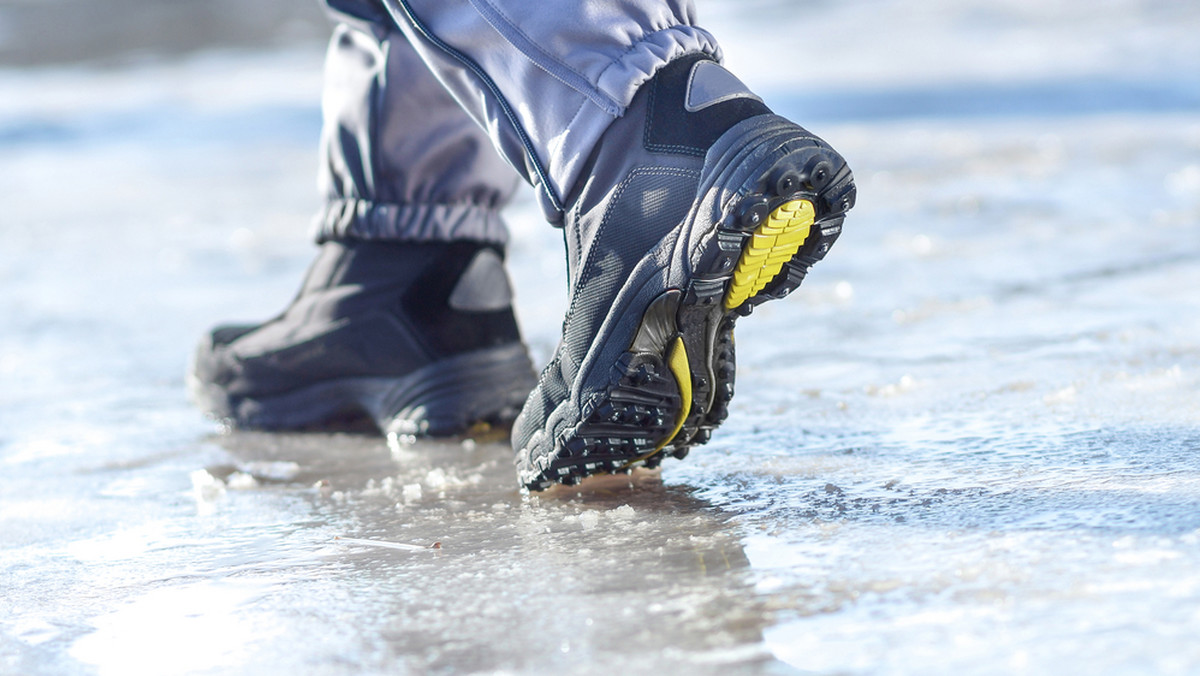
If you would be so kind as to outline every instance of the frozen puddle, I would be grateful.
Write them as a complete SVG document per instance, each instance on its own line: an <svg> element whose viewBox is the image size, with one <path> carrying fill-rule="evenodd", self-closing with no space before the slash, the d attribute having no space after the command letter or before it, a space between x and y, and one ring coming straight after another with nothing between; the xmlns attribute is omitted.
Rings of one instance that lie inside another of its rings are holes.
<svg viewBox="0 0 1200 676"><path fill-rule="evenodd" d="M525 497L515 490L508 448L494 443L417 443L390 454L375 437L241 433L215 439L238 467L278 467L284 457L299 468L288 481L247 486L242 472L221 464L195 473L177 508L190 514L185 532L161 533L150 526L101 538L104 546L80 544L71 551L84 562L103 563L107 580L157 570L168 576L145 589L127 589L116 610L81 620L89 629L69 650L70 656L107 674L151 669L167 660L167 671L239 668L393 671L588 670L605 671L620 663L639 671L653 666L718 671L731 663L746 666L771 660L761 641L765 621L740 539L726 517L682 486L666 486L654 472L603 480L585 489ZM304 636L305 650L295 651L296 636ZM172 662L170 655L187 655L187 664ZM150 640L146 650L131 649Z"/></svg>

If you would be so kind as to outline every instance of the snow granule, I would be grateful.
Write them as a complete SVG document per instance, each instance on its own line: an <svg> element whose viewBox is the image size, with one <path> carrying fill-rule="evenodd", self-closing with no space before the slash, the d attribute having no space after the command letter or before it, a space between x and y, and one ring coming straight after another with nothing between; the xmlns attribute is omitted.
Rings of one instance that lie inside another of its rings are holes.
<svg viewBox="0 0 1200 676"><path fill-rule="evenodd" d="M224 482L211 475L208 471L201 469L190 473L193 495L201 509L206 507L211 508L213 503L225 496L226 488Z"/></svg>
<svg viewBox="0 0 1200 676"><path fill-rule="evenodd" d="M633 519L635 515L635 510L630 505L626 504L609 511L608 514L613 520L622 521L629 521Z"/></svg>
<svg viewBox="0 0 1200 676"><path fill-rule="evenodd" d="M442 489L446 487L448 480L445 471L440 468L436 468L428 472L424 480L425 485L434 490Z"/></svg>

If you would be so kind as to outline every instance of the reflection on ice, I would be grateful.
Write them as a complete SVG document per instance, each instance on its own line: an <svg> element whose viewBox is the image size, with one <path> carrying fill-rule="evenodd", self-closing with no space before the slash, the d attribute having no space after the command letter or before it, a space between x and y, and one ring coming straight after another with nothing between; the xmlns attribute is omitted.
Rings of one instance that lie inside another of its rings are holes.
<svg viewBox="0 0 1200 676"><path fill-rule="evenodd" d="M252 655L257 646L284 631L284 626L252 611L254 604L273 591L270 583L225 580L218 582L209 581L151 591L109 614L93 620L94 631L75 642L69 653L84 664L94 666L98 674L184 674L231 669L252 662Z"/></svg>
<svg viewBox="0 0 1200 676"><path fill-rule="evenodd" d="M757 578L756 591L786 608L765 632L765 640L780 660L811 671L907 671L919 663L921 673L1000 672L1068 663L1085 671L1175 672L1198 656L1167 616L1191 626L1198 617L1183 608L1200 601L1200 577L1194 564L1200 553L1200 471L1195 462L1196 431L1184 428L1061 429L1052 425L1015 427L949 415L939 420L923 416L878 436L856 432L805 436L805 451L780 454L753 471L734 460L708 459L711 467L685 470L693 479L715 472L723 477L699 494L721 506L740 511L754 534L745 539L745 551ZM1097 632L1122 636L1123 640L1080 653L1081 641ZM1154 650L1130 650L1132 645L1154 645Z"/></svg>
<svg viewBox="0 0 1200 676"><path fill-rule="evenodd" d="M112 639L174 604L176 619L161 624L163 632L191 632L200 643L208 631L221 646L196 664L220 669L222 663L331 668L351 650L359 668L386 670L577 669L580 664L623 664L713 672L732 664L755 665L771 659L760 647L763 612L749 592L748 566L737 537L724 518L685 488L666 486L656 472L606 478L579 487L526 496L515 490L508 448L497 443L415 442L396 459L376 436L236 433L214 438L226 453L222 461L191 473L204 509L187 516L186 502L170 526L156 523L78 544L70 552L83 562L106 556L109 577L165 575L150 595L129 594L117 610L86 619L87 634L70 649L75 658L111 672L150 665L165 657L153 651L136 657L105 652L101 646L128 647ZM239 642L221 643L222 613L265 627L282 627L292 635L332 612L354 619L335 621L334 633L353 630L354 639L339 634L323 639L331 652L311 651L295 655L280 648L289 642L271 631L241 632ZM288 479L234 491L229 480L251 468L287 469ZM199 604L210 590L211 605Z"/></svg>

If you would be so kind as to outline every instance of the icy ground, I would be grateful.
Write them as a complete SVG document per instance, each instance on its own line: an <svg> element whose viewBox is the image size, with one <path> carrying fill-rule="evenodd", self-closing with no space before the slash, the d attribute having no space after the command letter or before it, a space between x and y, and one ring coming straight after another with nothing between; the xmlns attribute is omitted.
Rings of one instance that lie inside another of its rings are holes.
<svg viewBox="0 0 1200 676"><path fill-rule="evenodd" d="M503 443L420 443L391 452L377 436L225 434L188 406L182 382L195 337L216 320L267 318L288 301L312 253L304 232L312 212L321 46L305 44L283 51L218 51L121 67L59 66L0 72L0 673L440 673L1200 673L1200 40L1200 4L1167 0L972 0L804 2L752 1L705 7L737 70L782 112L805 122L847 155L860 180L860 202L836 248L792 299L766 306L738 326L738 393L731 418L709 445L656 473L557 494L520 496ZM524 330L539 360L552 351L563 305L560 242L526 198L512 210L512 260Z"/></svg>

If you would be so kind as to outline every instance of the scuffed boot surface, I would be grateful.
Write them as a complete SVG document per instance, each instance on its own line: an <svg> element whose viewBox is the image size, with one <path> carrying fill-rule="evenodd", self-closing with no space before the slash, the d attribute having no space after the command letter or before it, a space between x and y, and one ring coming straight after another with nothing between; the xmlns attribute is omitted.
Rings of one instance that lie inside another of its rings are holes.
<svg viewBox="0 0 1200 676"><path fill-rule="evenodd" d="M389 243L349 241L324 243L297 297L280 316L258 325L216 327L199 344L187 379L192 397L205 412L236 427L266 429L312 428L350 417L367 416L386 434L445 435L463 432L475 424L509 425L534 382L532 367L513 316L510 288L499 250L476 243Z"/></svg>

